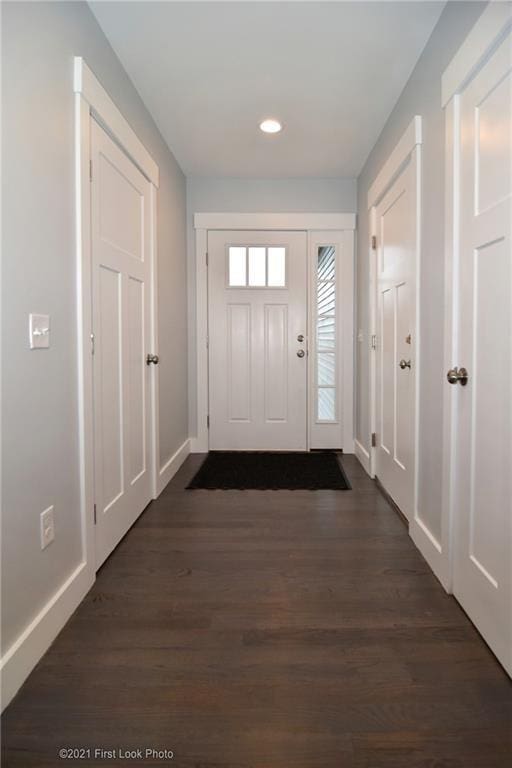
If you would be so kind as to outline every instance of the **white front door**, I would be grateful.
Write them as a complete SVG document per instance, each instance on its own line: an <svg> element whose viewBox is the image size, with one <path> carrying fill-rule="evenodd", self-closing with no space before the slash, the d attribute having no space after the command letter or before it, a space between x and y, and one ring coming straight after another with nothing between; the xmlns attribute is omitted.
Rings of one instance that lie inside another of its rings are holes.
<svg viewBox="0 0 512 768"><path fill-rule="evenodd" d="M149 349L150 317L150 232L151 228L150 183L96 122L91 120L91 152L93 168L91 192L92 242L92 306L95 353L93 358L94 404L95 499L96 507L96 564L98 568L150 501L150 371L144 360Z"/></svg>
<svg viewBox="0 0 512 768"><path fill-rule="evenodd" d="M460 261L454 275L455 293L459 298L456 332L458 336L458 354L452 365L467 370L468 380L465 386L452 373L456 394L454 529L453 548L454 560L453 587L455 595L507 670L512 674L512 300L512 244L511 240L512 200L512 41L510 30L505 39L460 96L461 123L460 188Z"/></svg>
<svg viewBox="0 0 512 768"><path fill-rule="evenodd" d="M209 282L209 392L210 450L305 450L307 446L307 240L305 232L232 231L208 232Z"/></svg>
<svg viewBox="0 0 512 768"><path fill-rule="evenodd" d="M415 321L416 208L416 147L411 154L405 166L376 207L377 271L376 429L376 475L408 520L413 518L414 487L415 378L416 374L415 357L416 342Z"/></svg>

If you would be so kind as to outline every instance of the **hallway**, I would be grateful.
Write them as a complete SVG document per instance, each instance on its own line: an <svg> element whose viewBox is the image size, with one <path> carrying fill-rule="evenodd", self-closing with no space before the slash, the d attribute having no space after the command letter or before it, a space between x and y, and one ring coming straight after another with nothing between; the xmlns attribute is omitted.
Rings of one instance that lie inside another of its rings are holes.
<svg viewBox="0 0 512 768"><path fill-rule="evenodd" d="M512 745L512 684L454 598L446 594L411 541L404 525L352 455L342 461L352 484L351 492L183 491L203 457L190 456L158 500L151 504L100 571L96 583L4 714L2 743L4 768L48 768L63 764L57 754L62 747L167 749L174 751L174 760L132 761L134 765L170 765L182 768L379 768L509 768ZM85 759L74 761L83 766L126 765L126 761Z"/></svg>

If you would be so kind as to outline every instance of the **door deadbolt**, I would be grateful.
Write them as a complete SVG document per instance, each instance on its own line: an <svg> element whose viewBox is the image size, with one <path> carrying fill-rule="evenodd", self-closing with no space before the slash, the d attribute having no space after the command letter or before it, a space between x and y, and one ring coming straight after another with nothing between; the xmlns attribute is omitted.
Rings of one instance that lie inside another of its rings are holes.
<svg viewBox="0 0 512 768"><path fill-rule="evenodd" d="M299 342L303 342L304 340L304 336L303 334L299 334L297 337L297 341Z"/></svg>
<svg viewBox="0 0 512 768"><path fill-rule="evenodd" d="M450 384L455 384L459 383L464 387L468 382L468 371L463 367L459 368L455 367L448 371L447 375L447 379Z"/></svg>
<svg viewBox="0 0 512 768"><path fill-rule="evenodd" d="M153 364L157 365L159 363L159 359L158 355L152 354L147 354L146 360L146 364L148 365Z"/></svg>

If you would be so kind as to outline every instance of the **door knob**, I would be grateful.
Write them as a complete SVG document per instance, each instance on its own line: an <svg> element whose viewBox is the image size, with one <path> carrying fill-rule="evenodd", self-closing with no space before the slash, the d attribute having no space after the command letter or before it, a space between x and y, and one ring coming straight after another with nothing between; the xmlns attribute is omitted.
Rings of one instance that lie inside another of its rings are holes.
<svg viewBox="0 0 512 768"><path fill-rule="evenodd" d="M148 365L153 364L157 365L159 363L159 359L158 355L152 354L147 354L146 360L146 364Z"/></svg>
<svg viewBox="0 0 512 768"><path fill-rule="evenodd" d="M463 367L459 368L455 367L448 371L447 375L447 379L450 384L455 384L460 383L462 387L467 385L468 379L468 374L467 370Z"/></svg>
<svg viewBox="0 0 512 768"><path fill-rule="evenodd" d="M305 351L301 349L296 352L298 353L296 353L299 358L303 358L305 355Z"/></svg>
<svg viewBox="0 0 512 768"><path fill-rule="evenodd" d="M405 359L402 359L399 364L400 368L403 370L405 370L407 368L411 369L411 360L406 361Z"/></svg>

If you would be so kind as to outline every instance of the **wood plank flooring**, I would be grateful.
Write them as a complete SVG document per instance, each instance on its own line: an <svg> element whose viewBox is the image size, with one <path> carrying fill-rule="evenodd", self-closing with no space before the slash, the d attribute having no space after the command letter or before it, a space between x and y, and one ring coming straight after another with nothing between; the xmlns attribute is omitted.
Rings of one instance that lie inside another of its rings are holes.
<svg viewBox="0 0 512 768"><path fill-rule="evenodd" d="M512 768L512 684L453 597L446 595L409 538L403 523L352 456L342 460L352 485L352 491L183 491L202 458L191 456L157 502L152 503L98 574L97 582L3 716L2 765L8 768L49 768L69 763L82 766L158 765L178 768ZM174 750L174 760L58 759L61 747L134 749L147 747Z"/></svg>

